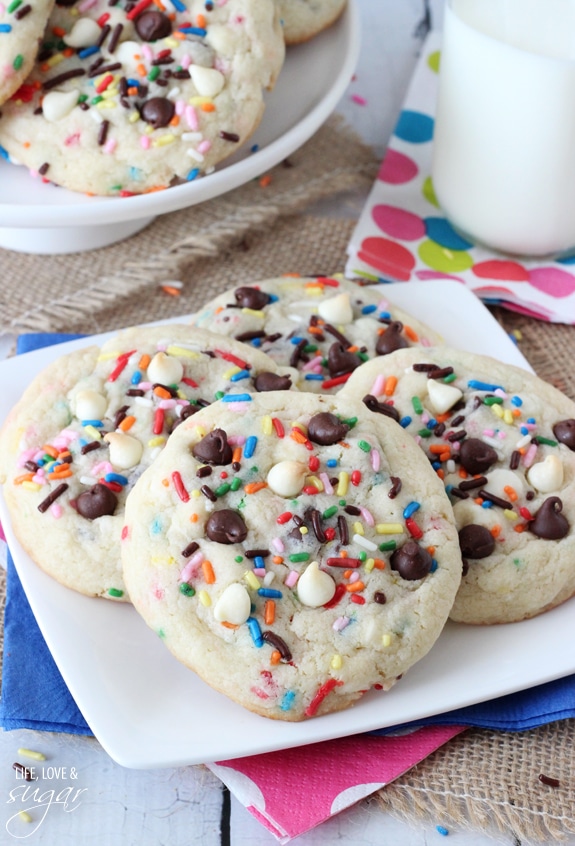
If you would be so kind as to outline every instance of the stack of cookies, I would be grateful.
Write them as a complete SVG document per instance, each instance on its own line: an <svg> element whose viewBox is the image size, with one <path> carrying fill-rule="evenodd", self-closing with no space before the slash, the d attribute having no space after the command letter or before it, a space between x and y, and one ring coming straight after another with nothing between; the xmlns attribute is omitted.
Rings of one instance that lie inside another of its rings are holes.
<svg viewBox="0 0 575 846"><path fill-rule="evenodd" d="M33 174L77 192L124 197L162 189L211 173L217 164L247 142L258 125L264 111L264 89L272 89L282 66L285 52L284 32L289 44L307 39L331 23L342 11L345 0L224 0L110 0L37 0L32 4L15 1L0 10L0 144L5 158L28 167Z"/></svg>
<svg viewBox="0 0 575 846"><path fill-rule="evenodd" d="M179 660L231 699L264 716L294 721L348 708L370 689L388 690L433 647L448 618L471 625L519 621L547 611L575 594L575 403L532 374L486 357L445 348L436 334L393 305L376 290L338 278L284 277L234 289L205 305L190 324L130 328L101 347L89 347L60 359L39 375L10 414L0 436L0 478L16 536L39 566L69 588L96 597L130 602Z"/></svg>

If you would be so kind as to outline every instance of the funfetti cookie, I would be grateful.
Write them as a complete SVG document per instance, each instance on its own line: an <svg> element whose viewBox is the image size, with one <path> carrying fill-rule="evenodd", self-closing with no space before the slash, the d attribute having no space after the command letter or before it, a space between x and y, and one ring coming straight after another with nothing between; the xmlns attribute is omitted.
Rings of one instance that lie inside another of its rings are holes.
<svg viewBox="0 0 575 846"><path fill-rule="evenodd" d="M459 584L462 566L451 508L442 485L418 447L394 422L370 415L362 407L350 418L349 407L337 397L271 392L238 402L214 404L182 423L152 467L142 475L128 498L122 550L125 577L134 605L175 656L215 688L252 711L280 720L300 720L349 707L370 688L389 689L411 665L425 655L441 632Z"/></svg>
<svg viewBox="0 0 575 846"><path fill-rule="evenodd" d="M525 370L484 357L441 347L430 351L402 350L382 360L372 361L354 373L341 395L351 404L362 401L377 416L391 416L416 440L445 484L453 504L465 566L463 580L451 613L452 620L470 623L504 623L530 618L557 605L575 594L575 404L561 392Z"/></svg>
<svg viewBox="0 0 575 846"><path fill-rule="evenodd" d="M275 0L280 11L286 44L291 45L307 41L315 36L333 24L341 15L346 5L347 0Z"/></svg>
<svg viewBox="0 0 575 846"><path fill-rule="evenodd" d="M25 2L14 2L0 5L0 104L2 104L18 90L33 66L48 18L54 5L54 0L37 0L33 3L29 3Z"/></svg>
<svg viewBox="0 0 575 846"><path fill-rule="evenodd" d="M127 196L165 187L203 175L245 143L259 123L264 109L263 89L272 87L282 65L285 47L274 0L227 0L223 3L194 0L155 5L149 0L111 4L106 0L58 4L49 19L46 42L20 96L7 103L0 120L0 141L12 159L51 181L77 191L114 196Z"/></svg>
<svg viewBox="0 0 575 846"><path fill-rule="evenodd" d="M92 346L59 358L36 377L10 415L0 435L0 479L16 536L34 561L62 584L88 595L127 600L121 572L119 548L125 498L136 480L162 449L174 428L183 420L220 397L246 397L252 390L290 389L291 379L277 371L275 364L263 354L232 341L187 326L169 325L128 329L100 347Z"/></svg>
<svg viewBox="0 0 575 846"><path fill-rule="evenodd" d="M300 374L299 390L326 393L337 392L357 367L373 356L384 356L395 349L416 345L427 346L441 342L438 335L389 301L387 294L368 286L362 287L339 276L312 278L288 276L264 281L230 290L212 300L195 317L194 324L229 336L262 349L280 364L297 368Z"/></svg>

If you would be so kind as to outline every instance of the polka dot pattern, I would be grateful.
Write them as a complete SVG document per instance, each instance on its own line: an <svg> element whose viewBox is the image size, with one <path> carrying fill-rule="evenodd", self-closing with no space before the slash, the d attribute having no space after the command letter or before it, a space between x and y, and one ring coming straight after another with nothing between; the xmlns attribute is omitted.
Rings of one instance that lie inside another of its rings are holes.
<svg viewBox="0 0 575 846"><path fill-rule="evenodd" d="M419 174L419 168L415 161L406 155L390 148L387 152L384 158L378 174L378 179L383 182L393 185L399 185L404 184L414 179Z"/></svg>
<svg viewBox="0 0 575 846"><path fill-rule="evenodd" d="M383 232L391 237L409 241L417 240L425 235L425 224L419 216L400 208L388 205L375 205L372 210L372 214L374 221L381 230Z"/></svg>
<svg viewBox="0 0 575 846"><path fill-rule="evenodd" d="M433 118L426 114L420 112L408 110L403 110L400 115L395 130L395 135L402 140L408 142L416 144L422 144L432 140L434 122Z"/></svg>
<svg viewBox="0 0 575 846"><path fill-rule="evenodd" d="M358 253L358 257L391 279L398 281L408 281L415 264L415 259L411 251L394 241L388 239L376 237L370 237L363 240L361 247Z"/></svg>

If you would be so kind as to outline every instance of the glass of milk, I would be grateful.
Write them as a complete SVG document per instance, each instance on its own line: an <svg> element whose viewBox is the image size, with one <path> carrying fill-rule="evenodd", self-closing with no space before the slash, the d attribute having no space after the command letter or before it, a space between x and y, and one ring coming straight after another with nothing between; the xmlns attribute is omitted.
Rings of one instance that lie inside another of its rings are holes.
<svg viewBox="0 0 575 846"><path fill-rule="evenodd" d="M440 82L434 134L432 177L437 198L450 223L469 239L502 252L535 257L575 252L575 0L447 0L440 63Z"/></svg>

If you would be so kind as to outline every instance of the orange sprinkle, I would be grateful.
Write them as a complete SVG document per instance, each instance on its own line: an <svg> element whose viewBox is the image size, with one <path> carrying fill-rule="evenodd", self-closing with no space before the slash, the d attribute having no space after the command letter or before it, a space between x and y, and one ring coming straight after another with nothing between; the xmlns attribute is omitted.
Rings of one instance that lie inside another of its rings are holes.
<svg viewBox="0 0 575 846"><path fill-rule="evenodd" d="M24 148L26 149L30 147L31 145L31 143L29 142L24 142L23 145Z"/></svg>
<svg viewBox="0 0 575 846"><path fill-rule="evenodd" d="M433 444L429 446L429 451L433 454L443 454L446 450L450 452L449 448L444 444Z"/></svg>
<svg viewBox="0 0 575 846"><path fill-rule="evenodd" d="M124 432L128 431L132 427L136 421L135 417L131 415L127 415L121 422L118 427Z"/></svg>
<svg viewBox="0 0 575 846"><path fill-rule="evenodd" d="M63 55L67 58L75 54L76 51L70 47L66 47L62 52Z"/></svg>
<svg viewBox="0 0 575 846"><path fill-rule="evenodd" d="M25 481L32 481L33 479L34 474L32 473L26 473L14 478L14 484L18 485Z"/></svg>
<svg viewBox="0 0 575 846"><path fill-rule="evenodd" d="M431 545L427 547L427 549L428 553L433 556L435 553L435 546Z"/></svg>
<svg viewBox="0 0 575 846"><path fill-rule="evenodd" d="M42 63L40 66L40 68L42 72L47 72L49 69L50 71L50 66L46 63Z"/></svg>
<svg viewBox="0 0 575 846"><path fill-rule="evenodd" d="M387 396L393 396L395 389L397 385L397 377L393 376L390 376L385 380L384 393Z"/></svg>
<svg viewBox="0 0 575 846"><path fill-rule="evenodd" d="M518 499L518 496L515 490L512 486L508 485L503 488L504 491L508 496L511 501L514 502Z"/></svg>
<svg viewBox="0 0 575 846"><path fill-rule="evenodd" d="M61 27L55 25L52 29L53 34L60 38L67 34L65 29Z"/></svg>
<svg viewBox="0 0 575 846"><path fill-rule="evenodd" d="M474 502L478 505L482 506L484 500L480 497L478 497L474 499Z"/></svg>
<svg viewBox="0 0 575 846"><path fill-rule="evenodd" d="M386 564L384 560L380 559L374 559L374 568L380 570L385 569Z"/></svg>
<svg viewBox="0 0 575 846"><path fill-rule="evenodd" d="M264 611L264 621L266 625L272 625L275 620L275 607L276 605L274 599L269 599L265 602Z"/></svg>
<svg viewBox="0 0 575 846"><path fill-rule="evenodd" d="M263 188L267 187L271 184L272 179L271 175L267 174L267 175L262 176L259 181L259 185Z"/></svg>
<svg viewBox="0 0 575 846"><path fill-rule="evenodd" d="M190 522L195 523L198 521L198 514L196 513L194 513L190 515Z"/></svg>
<svg viewBox="0 0 575 846"><path fill-rule="evenodd" d="M162 478L162 484L166 487L168 487L170 483L168 479L164 478L163 480Z"/></svg>
<svg viewBox="0 0 575 846"><path fill-rule="evenodd" d="M216 109L215 105L212 103L207 102L201 104L200 107L202 111L210 113L215 111Z"/></svg>
<svg viewBox="0 0 575 846"><path fill-rule="evenodd" d="M207 584L215 584L216 579L212 564L209 560L205 559L202 562L201 566L204 577Z"/></svg>
<svg viewBox="0 0 575 846"><path fill-rule="evenodd" d="M345 579L349 579L351 576L353 572L353 570L351 569L346 569L343 574L343 576Z"/></svg>
<svg viewBox="0 0 575 846"><path fill-rule="evenodd" d="M60 459L62 459L66 458L71 455L70 451L67 449L60 451L59 456Z"/></svg>
<svg viewBox="0 0 575 846"><path fill-rule="evenodd" d="M444 479L445 475L444 471L442 468L438 468L436 471L436 475L442 480Z"/></svg>
<svg viewBox="0 0 575 846"><path fill-rule="evenodd" d="M407 336L410 340L414 342L418 342L419 338L417 334L413 328L407 325L404 326L404 331Z"/></svg>
<svg viewBox="0 0 575 846"><path fill-rule="evenodd" d="M496 538L500 535L501 531L501 527L500 524L495 524L490 530L491 533L494 538Z"/></svg>
<svg viewBox="0 0 575 846"><path fill-rule="evenodd" d="M58 450L53 447L50 445L45 445L41 447L42 451L54 458L58 458Z"/></svg>
<svg viewBox="0 0 575 846"><path fill-rule="evenodd" d="M274 564L282 564L284 561L283 557L279 556L274 556L273 559L272 558Z"/></svg>
<svg viewBox="0 0 575 846"><path fill-rule="evenodd" d="M172 32L170 37L175 38L180 40L184 40L186 38L185 34L176 30Z"/></svg>
<svg viewBox="0 0 575 846"><path fill-rule="evenodd" d="M204 15L200 13L198 13L196 17L196 19L197 27L202 28L206 28L206 19Z"/></svg>
<svg viewBox="0 0 575 846"><path fill-rule="evenodd" d="M161 1L162 0L153 0L154 3L161 12L163 12L165 11L165 7Z"/></svg>
<svg viewBox="0 0 575 846"><path fill-rule="evenodd" d="M513 526L513 530L518 533L522 533L527 527L527 524L517 524Z"/></svg>
<svg viewBox="0 0 575 846"><path fill-rule="evenodd" d="M146 69L143 63L139 63L136 67L137 72L141 77L145 77L146 75Z"/></svg>
<svg viewBox="0 0 575 846"><path fill-rule="evenodd" d="M352 345L347 348L347 352L350 352L355 353L359 351L359 347L356 345Z"/></svg>
<svg viewBox="0 0 575 846"><path fill-rule="evenodd" d="M229 629L230 629L234 630L239 628L240 627L236 624L231 623L226 621L221 621L221 625Z"/></svg>
<svg viewBox="0 0 575 846"><path fill-rule="evenodd" d="M167 389L157 384L153 391L155 395L163 399L170 399L172 395Z"/></svg>
<svg viewBox="0 0 575 846"><path fill-rule="evenodd" d="M246 484L244 489L246 494L253 494L267 487L267 482L255 482Z"/></svg>
<svg viewBox="0 0 575 846"><path fill-rule="evenodd" d="M298 428L294 427L291 431L290 436L296 442L301 444L305 444L308 440L306 435Z"/></svg>
<svg viewBox="0 0 575 846"><path fill-rule="evenodd" d="M146 354L143 354L140 359L138 365L138 369L142 370L146 370L150 363L151 359L150 355Z"/></svg>
<svg viewBox="0 0 575 846"><path fill-rule="evenodd" d="M71 477L73 475L67 464L62 465L62 469L58 468L53 471L50 475L50 479L59 479Z"/></svg>
<svg viewBox="0 0 575 846"><path fill-rule="evenodd" d="M451 459L451 453L449 449L447 449L447 450L439 455L439 459L441 462L445 462Z"/></svg>
<svg viewBox="0 0 575 846"><path fill-rule="evenodd" d="M233 451L232 458L232 463L238 462L237 463L241 462L242 454L242 447L240 446L236 446Z"/></svg>
<svg viewBox="0 0 575 846"><path fill-rule="evenodd" d="M307 331L312 334L321 334L324 332L323 331L322 327L318 326L307 326Z"/></svg>
<svg viewBox="0 0 575 846"><path fill-rule="evenodd" d="M178 115L174 113L174 115L170 121L169 120L169 125L173 127L177 127L179 125L180 119Z"/></svg>
<svg viewBox="0 0 575 846"><path fill-rule="evenodd" d="M131 96L134 96L138 94L138 89L136 86L132 86L127 89L127 94Z"/></svg>
<svg viewBox="0 0 575 846"><path fill-rule="evenodd" d="M458 473L459 477L463 479L467 479L468 477L468 475L464 468L460 467Z"/></svg>
<svg viewBox="0 0 575 846"><path fill-rule="evenodd" d="M280 663L281 657L281 653L277 650L273 650L270 658L270 662L272 665L276 665Z"/></svg>
<svg viewBox="0 0 575 846"><path fill-rule="evenodd" d="M434 418L438 423L446 422L452 414L449 412L445 412L447 413L435 415Z"/></svg>
<svg viewBox="0 0 575 846"><path fill-rule="evenodd" d="M345 558L348 557L349 554L347 550L341 550L340 552L340 556L341 558Z"/></svg>
<svg viewBox="0 0 575 846"><path fill-rule="evenodd" d="M354 593L359 592L365 589L365 584L360 580L346 585L346 591Z"/></svg>
<svg viewBox="0 0 575 846"><path fill-rule="evenodd" d="M291 278L300 278L302 274L296 273L286 273L281 275L284 277ZM306 287L310 285L310 283L305 283ZM319 282L320 284L320 280L316 280ZM315 282L312 284L316 284Z"/></svg>
<svg viewBox="0 0 575 846"><path fill-rule="evenodd" d="M512 416L516 417L520 417L521 416L521 412L519 408L518 410L517 408L512 410Z"/></svg>

